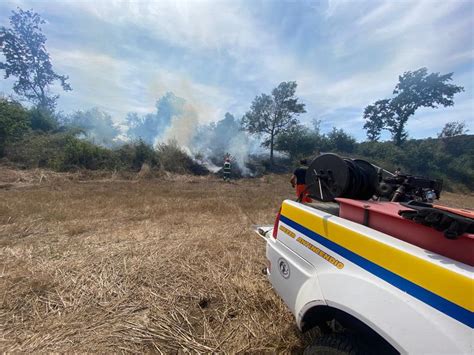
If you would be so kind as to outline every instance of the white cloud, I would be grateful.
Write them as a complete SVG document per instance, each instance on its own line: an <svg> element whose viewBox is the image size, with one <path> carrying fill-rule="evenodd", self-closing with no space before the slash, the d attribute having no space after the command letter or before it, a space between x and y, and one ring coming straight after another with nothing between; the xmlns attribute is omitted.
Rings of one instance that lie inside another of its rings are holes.
<svg viewBox="0 0 474 355"><path fill-rule="evenodd" d="M76 109L87 107L96 106L112 113L116 121L122 120L128 112L148 113L155 110L155 101L169 91L185 99L193 107L201 123L222 118L231 99L222 89L212 86L194 82L182 73L167 70L145 61L132 62L100 53L85 51L65 51L53 49L51 54L60 71L75 73L71 77L71 81L74 91L70 93L62 93L62 99L69 99L74 97L77 102Z"/></svg>
<svg viewBox="0 0 474 355"><path fill-rule="evenodd" d="M120 0L116 1L100 0L95 2L83 1L71 1L70 5L79 9L85 11L102 20L117 25L131 25L136 26L152 34L157 38L161 39L190 50L210 50L226 48L231 51L235 48L258 48L261 39L256 35L260 30L251 19L247 6L240 5L236 2L208 1L173 1L169 0L153 1L131 1Z"/></svg>
<svg viewBox="0 0 474 355"><path fill-rule="evenodd" d="M407 122L407 129L411 137L416 138L421 138L429 136L435 136L439 133L446 123L454 121L462 122L466 122L470 134L472 134L474 129L474 123L472 119L472 114L474 111L474 103L472 99L466 99L455 103L454 107L434 109L427 108L421 109Z"/></svg>
<svg viewBox="0 0 474 355"><path fill-rule="evenodd" d="M378 97L389 96L401 73L424 66L433 71L454 71L456 66L472 62L473 51L472 34L472 18L447 21L448 17L464 3L457 1L421 1L416 3L398 2L385 2L359 17L353 17L353 22L347 21L346 14L349 12L358 13L354 10L362 3L358 2L340 2L332 13L335 37L328 41L337 58L334 63L335 68L355 61L362 56L366 56L366 60L360 61L360 65L350 65L350 75L335 80L329 75L319 75L318 90L313 93L312 100L332 110L343 107L362 107ZM466 42L457 40L470 35L471 40L470 48L465 48ZM342 23L333 20L340 15L346 20ZM473 78L471 71L468 80Z"/></svg>
<svg viewBox="0 0 474 355"><path fill-rule="evenodd" d="M298 84L297 94L308 104L308 117L324 115L338 123L355 127L365 106L377 99L389 96L401 73L424 66L432 71L451 72L472 62L474 54L473 35L473 16L452 16L469 2L457 1L390 1L386 2L331 0L324 14L317 11L301 18L303 31L289 31L290 38L282 37L278 24L269 25L261 16L272 15L257 11L259 3L231 1L105 1L69 1L21 2L24 8L33 7L45 15L52 14L58 19L66 13L77 14L78 21L84 20L82 30L87 31L90 17L97 22L91 30L98 38L96 43L68 43L69 38L53 39L48 46L59 72L69 74L74 91L61 94L61 104L66 108L102 107L113 113L116 119L122 119L127 111L148 112L153 111L155 100L168 91L185 98L194 106L201 122L222 118L225 111L232 109L238 115L248 107L254 95L269 91L281 81L296 80ZM472 98L473 67L462 77L454 76L454 82L465 86ZM127 34L134 31L150 40L144 43L127 42ZM208 61L217 68L203 76L196 63ZM306 47L295 50L290 46L294 36L300 36ZM320 28L320 37L305 33L305 29ZM462 111L460 105L447 111L453 117ZM170 54L152 46L166 43ZM124 42L109 44L110 38ZM104 30L116 33L100 33L102 22ZM286 13L276 13L281 16L284 23ZM469 96L463 97L460 103L467 102ZM127 50L127 57L121 55L121 50ZM333 116L350 111L340 118ZM65 42L72 50L61 47ZM57 28L54 36L62 36ZM288 7L299 5L288 2ZM19 2L10 2L12 8Z"/></svg>
<svg viewBox="0 0 474 355"><path fill-rule="evenodd" d="M383 2L385 3L380 3L379 5L369 12L361 17L356 21L356 24L360 26L365 25L369 23L378 22L383 18L386 18L389 14L393 14L394 8L396 4L394 3L396 2Z"/></svg>
<svg viewBox="0 0 474 355"><path fill-rule="evenodd" d="M402 3L397 4L405 6L395 6L389 11L385 11L384 16L379 17L377 23L377 27L375 31L374 36L382 40L387 39L396 38L401 35L412 32L416 34L418 29L424 32L435 26L437 21L450 15L451 12L458 8L460 3L456 1L438 1L426 0L424 1L418 1L409 7ZM399 16L394 16L395 13Z"/></svg>
<svg viewBox="0 0 474 355"><path fill-rule="evenodd" d="M349 1L351 0L328 0L327 3L327 7L324 14L326 19L327 19L335 15L339 9L344 6L351 2Z"/></svg>

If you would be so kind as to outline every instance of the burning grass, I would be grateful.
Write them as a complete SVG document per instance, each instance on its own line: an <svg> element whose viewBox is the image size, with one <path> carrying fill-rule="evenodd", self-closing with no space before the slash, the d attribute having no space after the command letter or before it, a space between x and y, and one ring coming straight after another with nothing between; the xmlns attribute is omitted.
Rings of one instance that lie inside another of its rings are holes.
<svg viewBox="0 0 474 355"><path fill-rule="evenodd" d="M2 294L0 313L0 348L5 351L56 351L99 352L120 351L141 352L145 351L237 352L299 351L307 342L309 337L299 334L292 316L261 273L265 260L263 243L250 229L251 224L271 224L281 200L293 196L286 177L274 176L238 181L228 184L211 177L163 176L159 179L121 180L108 177L104 180L83 181L68 175L63 180L56 176L40 179L30 178L22 189L13 183L0 190L0 287ZM464 207L472 207L473 197L464 197ZM448 194L448 199L459 204L456 196Z"/></svg>

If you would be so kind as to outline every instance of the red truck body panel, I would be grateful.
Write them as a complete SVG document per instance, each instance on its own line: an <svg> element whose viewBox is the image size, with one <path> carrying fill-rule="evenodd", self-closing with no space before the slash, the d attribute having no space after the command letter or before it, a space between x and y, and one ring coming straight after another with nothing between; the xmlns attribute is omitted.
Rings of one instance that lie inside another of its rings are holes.
<svg viewBox="0 0 474 355"><path fill-rule="evenodd" d="M474 266L474 234L464 234L455 240L448 239L440 232L431 227L425 226L403 218L397 213L401 210L409 209L395 202L362 201L342 198L337 198L339 205L339 216L357 223L364 224L372 228L419 247L432 252L472 266Z"/></svg>

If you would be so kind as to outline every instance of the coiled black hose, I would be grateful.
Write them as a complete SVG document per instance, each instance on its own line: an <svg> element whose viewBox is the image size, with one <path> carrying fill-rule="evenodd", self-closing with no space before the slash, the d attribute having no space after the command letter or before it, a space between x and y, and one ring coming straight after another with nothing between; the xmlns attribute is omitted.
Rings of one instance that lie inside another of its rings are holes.
<svg viewBox="0 0 474 355"><path fill-rule="evenodd" d="M370 199L376 192L378 184L378 178L377 171L373 165L366 161L361 159L354 159L342 158L335 154L323 154L314 159L309 166L306 175L306 181L309 188L309 192L310 196L322 201L331 201L338 197L342 197L363 200Z"/></svg>

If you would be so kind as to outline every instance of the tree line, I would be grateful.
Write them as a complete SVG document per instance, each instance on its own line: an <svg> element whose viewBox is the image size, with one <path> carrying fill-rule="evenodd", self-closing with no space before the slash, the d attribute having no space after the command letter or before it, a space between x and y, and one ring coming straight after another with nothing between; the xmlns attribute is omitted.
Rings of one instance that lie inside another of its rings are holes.
<svg viewBox="0 0 474 355"><path fill-rule="evenodd" d="M454 94L464 91L464 88L450 83L453 74L428 73L427 67L412 71L408 71L399 76L399 81L395 87L392 98L379 100L365 108L363 115L365 121L364 128L367 132L368 141L376 142L380 139L381 131L385 129L391 133L394 144L400 146L406 141L408 134L405 128L408 120L421 107L437 108L441 106L445 107L454 105ZM304 129L300 124L296 116L305 112L305 105L299 102L295 95L297 86L296 82L281 82L272 92L271 95L263 94L255 97L248 112L244 115L242 122L244 129L250 133L264 136L263 145L270 148L270 160L273 161L273 151L278 140L283 141L301 134L305 136ZM461 134L466 132L464 122L448 122L443 131L442 136ZM346 134L342 131L334 128L330 135Z"/></svg>
<svg viewBox="0 0 474 355"><path fill-rule="evenodd" d="M245 133L255 137L269 153L269 170L280 164L288 166L301 157L310 157L321 152L333 151L381 161L391 166L400 165L415 173L446 175L467 186L472 184L473 161L472 136L466 136L465 122L448 122L439 134L438 139L410 140L406 128L407 121L421 108L436 108L454 105L454 96L465 89L452 83L452 74L429 73L426 67L402 73L390 97L379 100L367 106L363 112L368 142L359 143L348 133L336 127L324 135L320 129L321 121L313 121L313 128L302 124L297 117L306 112L305 105L296 95L297 83L293 81L282 82L268 94L264 93L256 96L241 119L237 119L229 113L218 123L198 127L193 142L202 151L195 151L197 157L212 146L212 156L216 158L227 150L232 137L239 136L237 143L244 145L249 143ZM153 165L174 155L177 161L182 161L186 171L202 171L194 165L195 160L174 143L152 147L158 134L184 106L184 100L169 92L156 103L156 112L141 116L131 112L126 119L128 140L120 141L121 132L110 115L95 108L65 116L55 111L59 95L52 93L52 85L57 81L65 92L72 90L67 76L54 72L46 46L46 37L42 31L43 19L32 10L23 11L19 7L10 18L10 27L0 27L0 46L4 59L0 64L5 79L14 78L13 90L20 99L30 103L31 107L27 108L15 99L4 97L0 98L0 154L16 161L29 161L28 166L36 164L62 170L77 167L98 169L123 167L138 169L137 164L147 161ZM391 133L392 142L379 142L383 129ZM452 145L453 140L460 145L456 150ZM274 151L282 153L276 157Z"/></svg>
<svg viewBox="0 0 474 355"><path fill-rule="evenodd" d="M194 138L198 143L207 144L200 146L196 143L197 150L191 155L173 142L163 143L155 146L141 139L133 140L109 148L93 142L91 136L82 134L83 129L64 125L55 118L33 108L27 109L17 102L2 98L0 102L0 155L21 167L30 168L42 167L62 171L69 171L79 169L90 169L139 171L145 162L152 168L179 173L208 174L209 172L204 163L203 154L213 163L219 166L228 147L227 143L237 134L247 137L240 121L228 113L221 121L199 127ZM321 133L320 128L320 121L313 121L313 127L297 124L275 137L274 149L280 153L274 157L273 166L265 156L250 153L246 161L247 167L255 174L271 171L289 171L300 158L311 158L322 152L334 152L347 156L363 158L393 171L398 168L410 173L444 179L452 188L464 186L470 190L474 190L474 136L465 134L449 125L439 133L439 137L417 140L409 139L400 146L391 141L382 142L368 141L359 143L349 134L341 129L333 128L329 133ZM68 122L88 117L75 113ZM103 114L98 111L98 123L104 119Z"/></svg>

